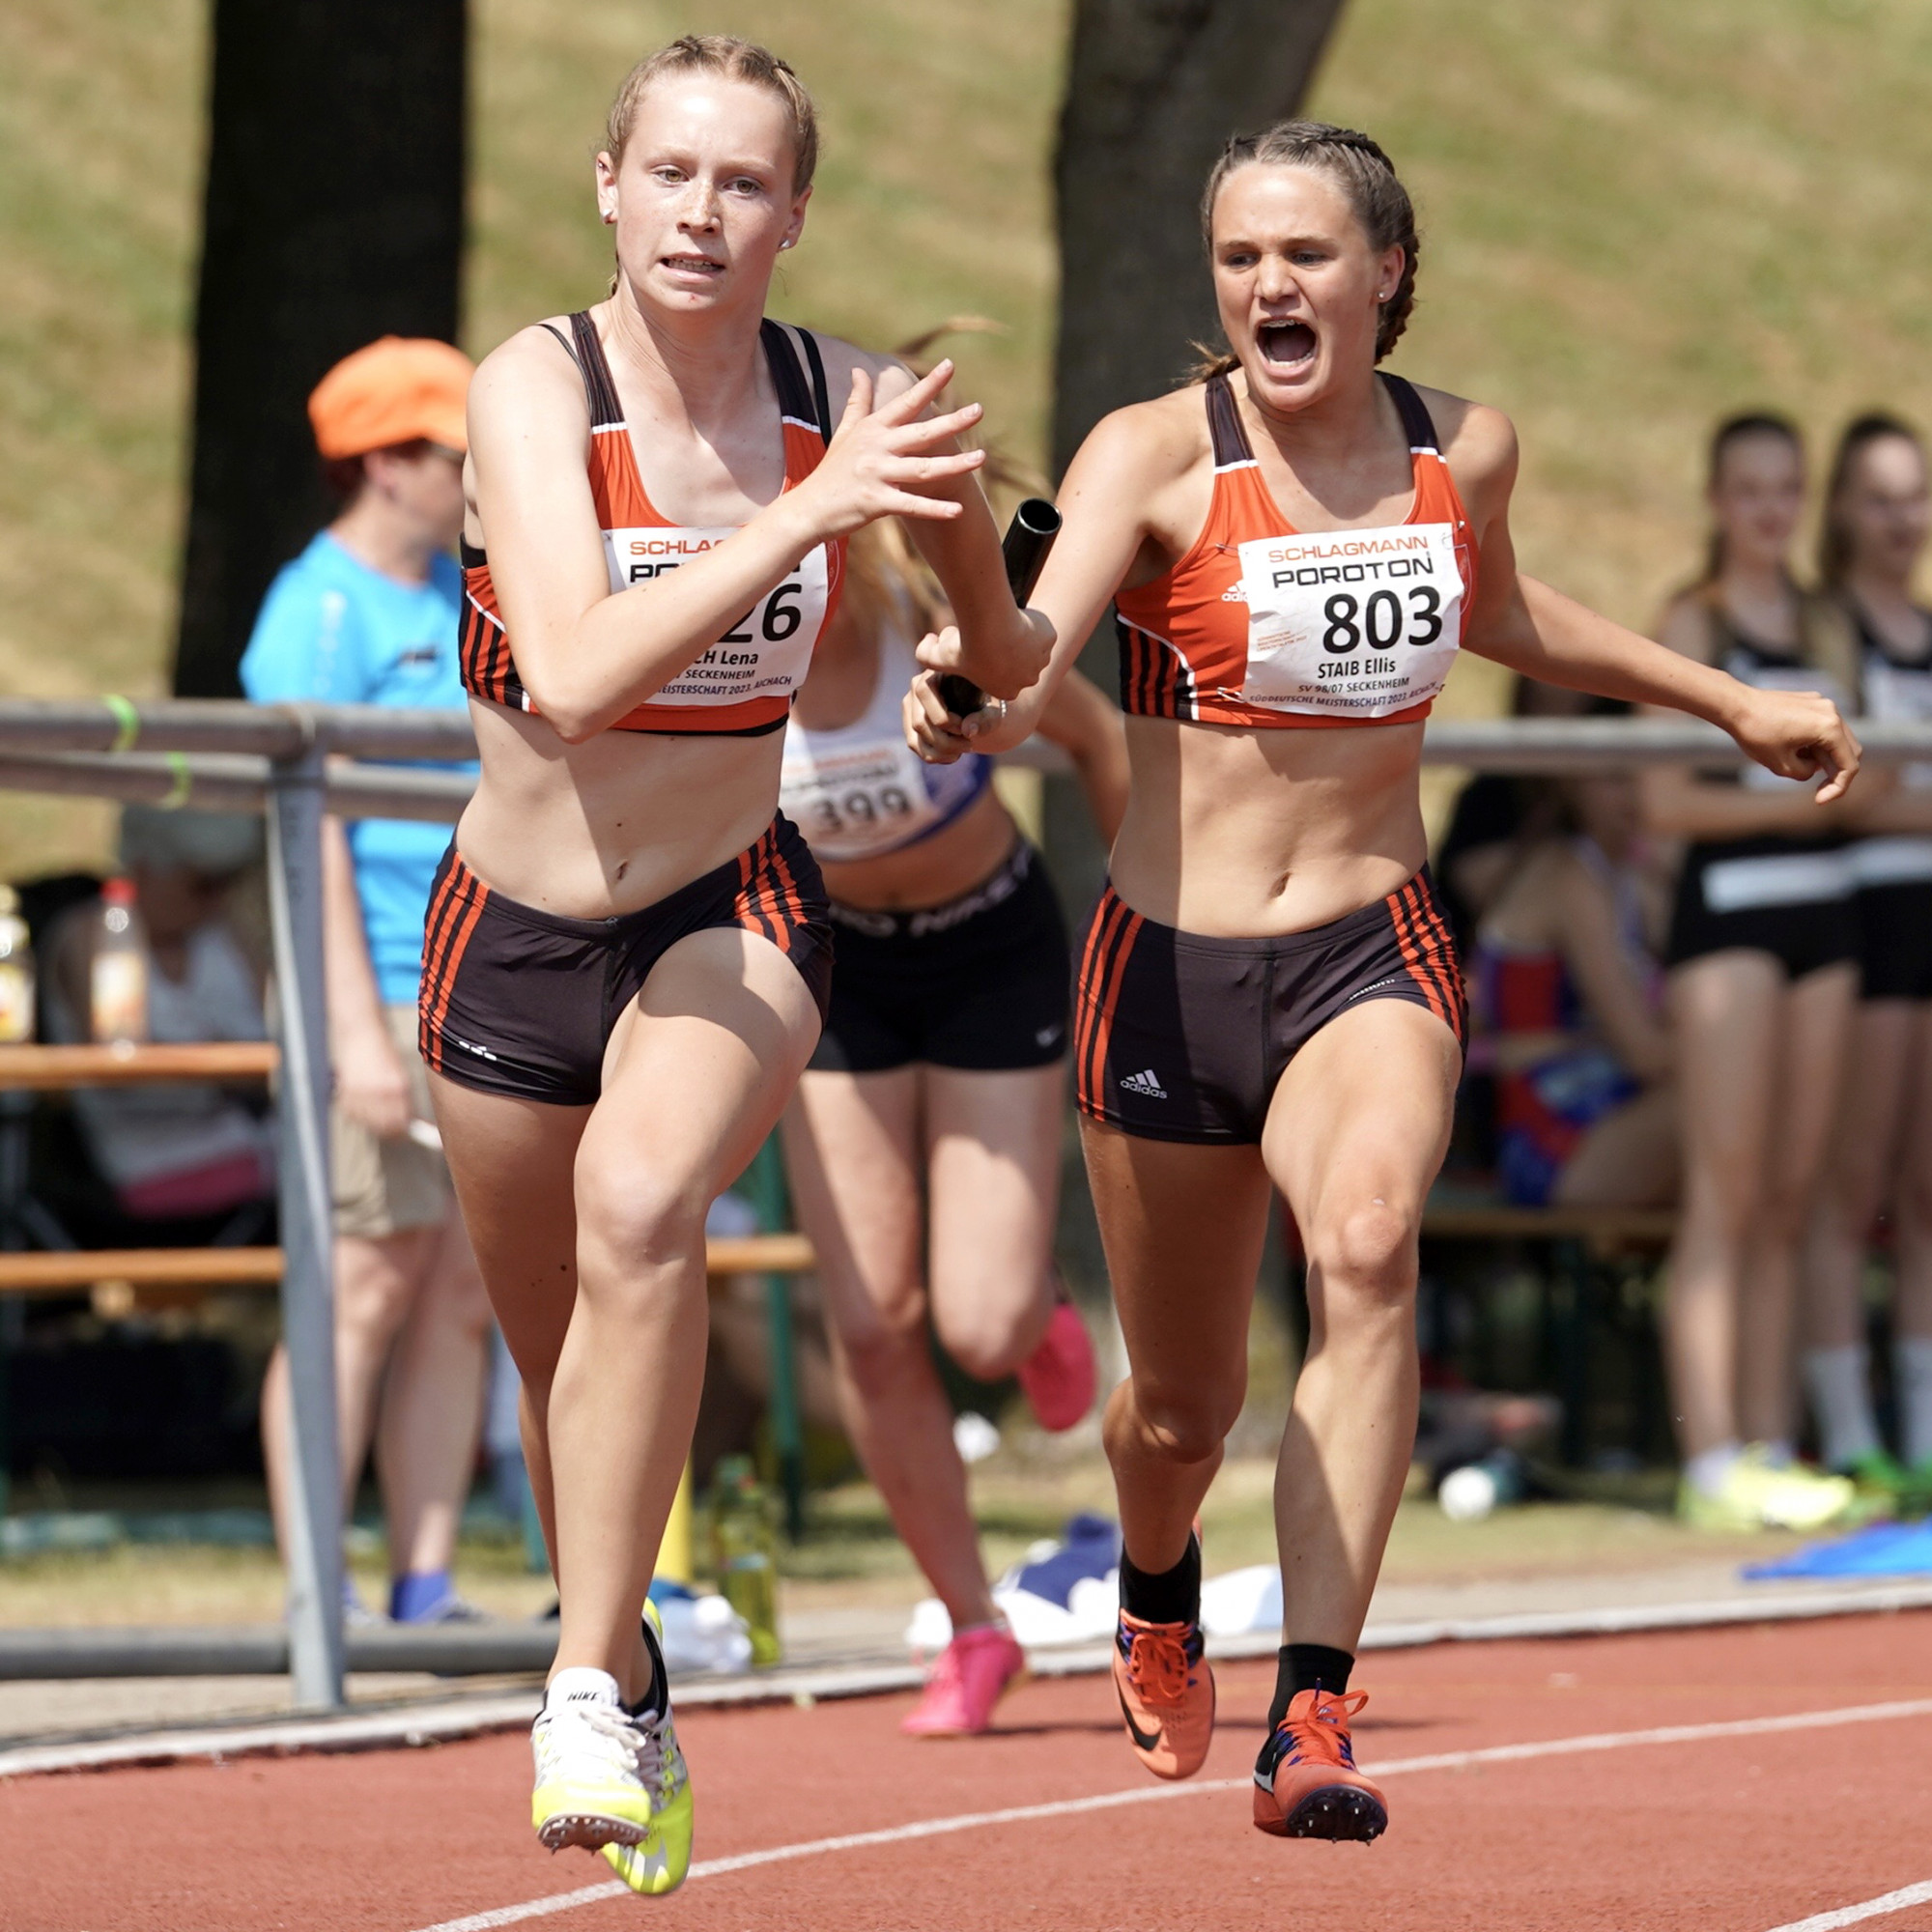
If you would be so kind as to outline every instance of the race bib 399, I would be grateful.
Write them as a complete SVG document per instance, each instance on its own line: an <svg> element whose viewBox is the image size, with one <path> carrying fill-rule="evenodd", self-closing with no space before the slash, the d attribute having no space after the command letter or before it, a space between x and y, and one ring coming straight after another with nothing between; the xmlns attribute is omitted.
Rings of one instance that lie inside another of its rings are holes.
<svg viewBox="0 0 1932 1932"><path fill-rule="evenodd" d="M1450 523L1285 535L1240 543L1241 584L1249 607L1249 642L1242 698L1251 704L1286 711L1377 718L1416 706L1440 693L1460 644L1463 589Z"/></svg>

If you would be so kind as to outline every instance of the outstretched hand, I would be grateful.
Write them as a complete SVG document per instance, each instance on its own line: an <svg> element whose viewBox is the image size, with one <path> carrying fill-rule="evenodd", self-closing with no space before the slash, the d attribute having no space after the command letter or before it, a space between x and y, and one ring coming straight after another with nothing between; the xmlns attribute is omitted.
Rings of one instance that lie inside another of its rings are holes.
<svg viewBox="0 0 1932 1932"><path fill-rule="evenodd" d="M1817 805L1830 805L1845 796L1860 769L1862 750L1832 700L1817 695L1752 689L1749 701L1730 728L1739 745L1767 769L1789 779L1805 780L1822 774L1826 781L1814 795Z"/></svg>
<svg viewBox="0 0 1932 1932"><path fill-rule="evenodd" d="M942 360L926 375L889 401L875 404L876 386L870 370L855 368L849 398L825 455L799 492L810 497L826 537L839 536L887 515L942 521L959 517L963 506L949 487L983 466L984 451L949 449L947 444L979 422L983 411L976 404L922 419L922 412L939 397L954 371L951 360Z"/></svg>

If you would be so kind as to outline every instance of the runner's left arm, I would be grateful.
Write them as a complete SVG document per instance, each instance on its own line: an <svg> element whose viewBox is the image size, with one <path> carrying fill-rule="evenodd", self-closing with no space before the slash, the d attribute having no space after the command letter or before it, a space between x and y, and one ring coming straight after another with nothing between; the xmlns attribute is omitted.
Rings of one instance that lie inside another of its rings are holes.
<svg viewBox="0 0 1932 1932"><path fill-rule="evenodd" d="M1784 778L1825 777L1815 801L1824 806L1843 796L1860 768L1860 747L1833 703L1817 695L1755 689L1606 619L1541 582L1518 574L1506 512L1517 467L1516 438L1508 420L1495 411L1469 405L1449 448L1450 462L1479 537L1479 582L1464 640L1465 648L1538 681L1640 704L1672 708L1719 725L1758 762Z"/></svg>

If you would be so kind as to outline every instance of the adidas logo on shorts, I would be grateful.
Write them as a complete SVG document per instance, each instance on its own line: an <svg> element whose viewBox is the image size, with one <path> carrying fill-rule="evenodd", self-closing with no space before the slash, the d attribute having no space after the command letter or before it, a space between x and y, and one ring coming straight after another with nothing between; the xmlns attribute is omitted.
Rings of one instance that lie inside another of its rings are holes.
<svg viewBox="0 0 1932 1932"><path fill-rule="evenodd" d="M1169 1097L1165 1089L1161 1087L1153 1070L1150 1068L1141 1072L1124 1076L1119 1082L1120 1087L1127 1092L1149 1097L1163 1099Z"/></svg>

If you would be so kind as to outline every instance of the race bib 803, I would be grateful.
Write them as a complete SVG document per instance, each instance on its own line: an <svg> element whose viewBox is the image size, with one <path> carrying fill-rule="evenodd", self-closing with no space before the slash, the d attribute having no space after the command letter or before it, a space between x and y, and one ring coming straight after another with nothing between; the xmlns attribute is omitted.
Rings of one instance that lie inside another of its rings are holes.
<svg viewBox="0 0 1932 1932"><path fill-rule="evenodd" d="M1242 699L1259 706L1295 712L1381 717L1425 702L1441 691L1460 644L1463 587L1456 557L1454 526L1442 523L1275 536L1238 545L1243 591L1249 607L1249 642Z"/></svg>
<svg viewBox="0 0 1932 1932"><path fill-rule="evenodd" d="M825 548L816 545L793 571L694 663L652 696L652 703L700 706L733 704L763 696L789 696L803 681L824 620L830 595ZM649 526L605 531L605 548L612 593L650 582L711 550L737 532L735 528L709 529Z"/></svg>

